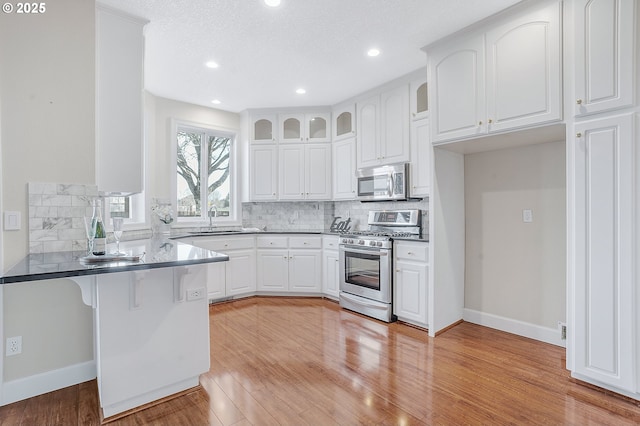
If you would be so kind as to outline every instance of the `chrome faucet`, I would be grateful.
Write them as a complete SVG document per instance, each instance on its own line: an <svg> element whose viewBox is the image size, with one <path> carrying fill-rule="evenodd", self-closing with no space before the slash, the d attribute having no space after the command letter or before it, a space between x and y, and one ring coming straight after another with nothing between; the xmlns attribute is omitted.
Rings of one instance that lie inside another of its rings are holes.
<svg viewBox="0 0 640 426"><path fill-rule="evenodd" d="M217 215L218 211L216 206L214 205L213 204L210 208L208 213L209 217L209 228L211 229L213 226L213 221L212 223L213 217L217 217ZM212 213L213 210L213 215Z"/></svg>

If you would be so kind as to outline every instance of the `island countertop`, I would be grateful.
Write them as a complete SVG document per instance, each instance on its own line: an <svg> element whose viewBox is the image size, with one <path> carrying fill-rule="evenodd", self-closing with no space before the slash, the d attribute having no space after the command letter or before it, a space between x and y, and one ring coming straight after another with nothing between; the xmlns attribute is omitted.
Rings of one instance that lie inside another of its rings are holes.
<svg viewBox="0 0 640 426"><path fill-rule="evenodd" d="M27 255L24 259L0 276L0 284L6 284L30 281L130 271L226 261L230 258L226 255L174 240L154 239L121 242L120 250L130 256L137 256L142 255L138 261L123 261L117 260L105 262L86 262L81 259L87 255L85 251L37 253Z"/></svg>

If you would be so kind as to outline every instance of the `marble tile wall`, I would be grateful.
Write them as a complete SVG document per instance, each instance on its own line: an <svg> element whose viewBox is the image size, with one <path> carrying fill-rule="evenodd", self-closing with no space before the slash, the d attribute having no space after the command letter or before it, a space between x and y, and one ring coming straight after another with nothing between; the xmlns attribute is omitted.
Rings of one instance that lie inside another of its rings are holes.
<svg viewBox="0 0 640 426"><path fill-rule="evenodd" d="M361 230L366 229L368 211L374 210L420 209L423 213L422 219L423 223L423 236L428 235L428 199L418 201L394 202L374 202L364 203L357 201L311 202L303 202L243 203L243 226L276 231L287 230L298 230L327 231L335 217L340 217L340 222L350 218L350 230Z"/></svg>
<svg viewBox="0 0 640 426"><path fill-rule="evenodd" d="M285 231L289 230L294 231L299 230L322 231L327 230L333 218L333 203L329 202L284 202L262 203L251 202L242 204L242 220L244 228L257 228L270 231Z"/></svg>
<svg viewBox="0 0 640 426"><path fill-rule="evenodd" d="M39 183L28 183L29 219L29 253L86 250L87 246L83 217L92 215L92 211L90 201L98 196L97 186L91 185Z"/></svg>

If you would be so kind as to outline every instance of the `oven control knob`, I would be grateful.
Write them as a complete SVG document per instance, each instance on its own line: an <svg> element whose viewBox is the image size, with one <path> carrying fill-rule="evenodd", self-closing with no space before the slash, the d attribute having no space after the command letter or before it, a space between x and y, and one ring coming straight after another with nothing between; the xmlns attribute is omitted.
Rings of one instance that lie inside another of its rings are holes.
<svg viewBox="0 0 640 426"><path fill-rule="evenodd" d="M381 247L383 244L380 240L376 245L379 247Z"/></svg>
<svg viewBox="0 0 640 426"><path fill-rule="evenodd" d="M365 241L363 240L359 240L358 243L360 245L364 245Z"/></svg>
<svg viewBox="0 0 640 426"><path fill-rule="evenodd" d="M374 241L370 241L369 245L372 246L376 246L376 242Z"/></svg>

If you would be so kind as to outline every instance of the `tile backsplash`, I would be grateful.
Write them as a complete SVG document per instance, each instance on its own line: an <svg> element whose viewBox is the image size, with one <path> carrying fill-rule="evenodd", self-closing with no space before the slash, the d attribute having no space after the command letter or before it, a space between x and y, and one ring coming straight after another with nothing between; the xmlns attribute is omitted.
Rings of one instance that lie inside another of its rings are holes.
<svg viewBox="0 0 640 426"><path fill-rule="evenodd" d="M90 202L98 196L97 186L93 185L65 184L37 183L28 183L29 220L29 253L86 250L87 245L83 217L92 215L92 210Z"/></svg>
<svg viewBox="0 0 640 426"><path fill-rule="evenodd" d="M28 183L29 209L29 253L36 253L62 251L79 251L86 250L87 244L83 218L92 214L91 201L99 195L96 185L38 183ZM335 217L340 217L340 222L350 218L350 230L361 230L367 228L367 215L370 210L422 209L423 237L428 235L428 199L417 201L395 202L372 202L364 203L356 201L298 202L250 202L242 204L242 226L246 228L257 228L269 231L328 231ZM151 235L149 229L128 232L124 239L147 238Z"/></svg>

